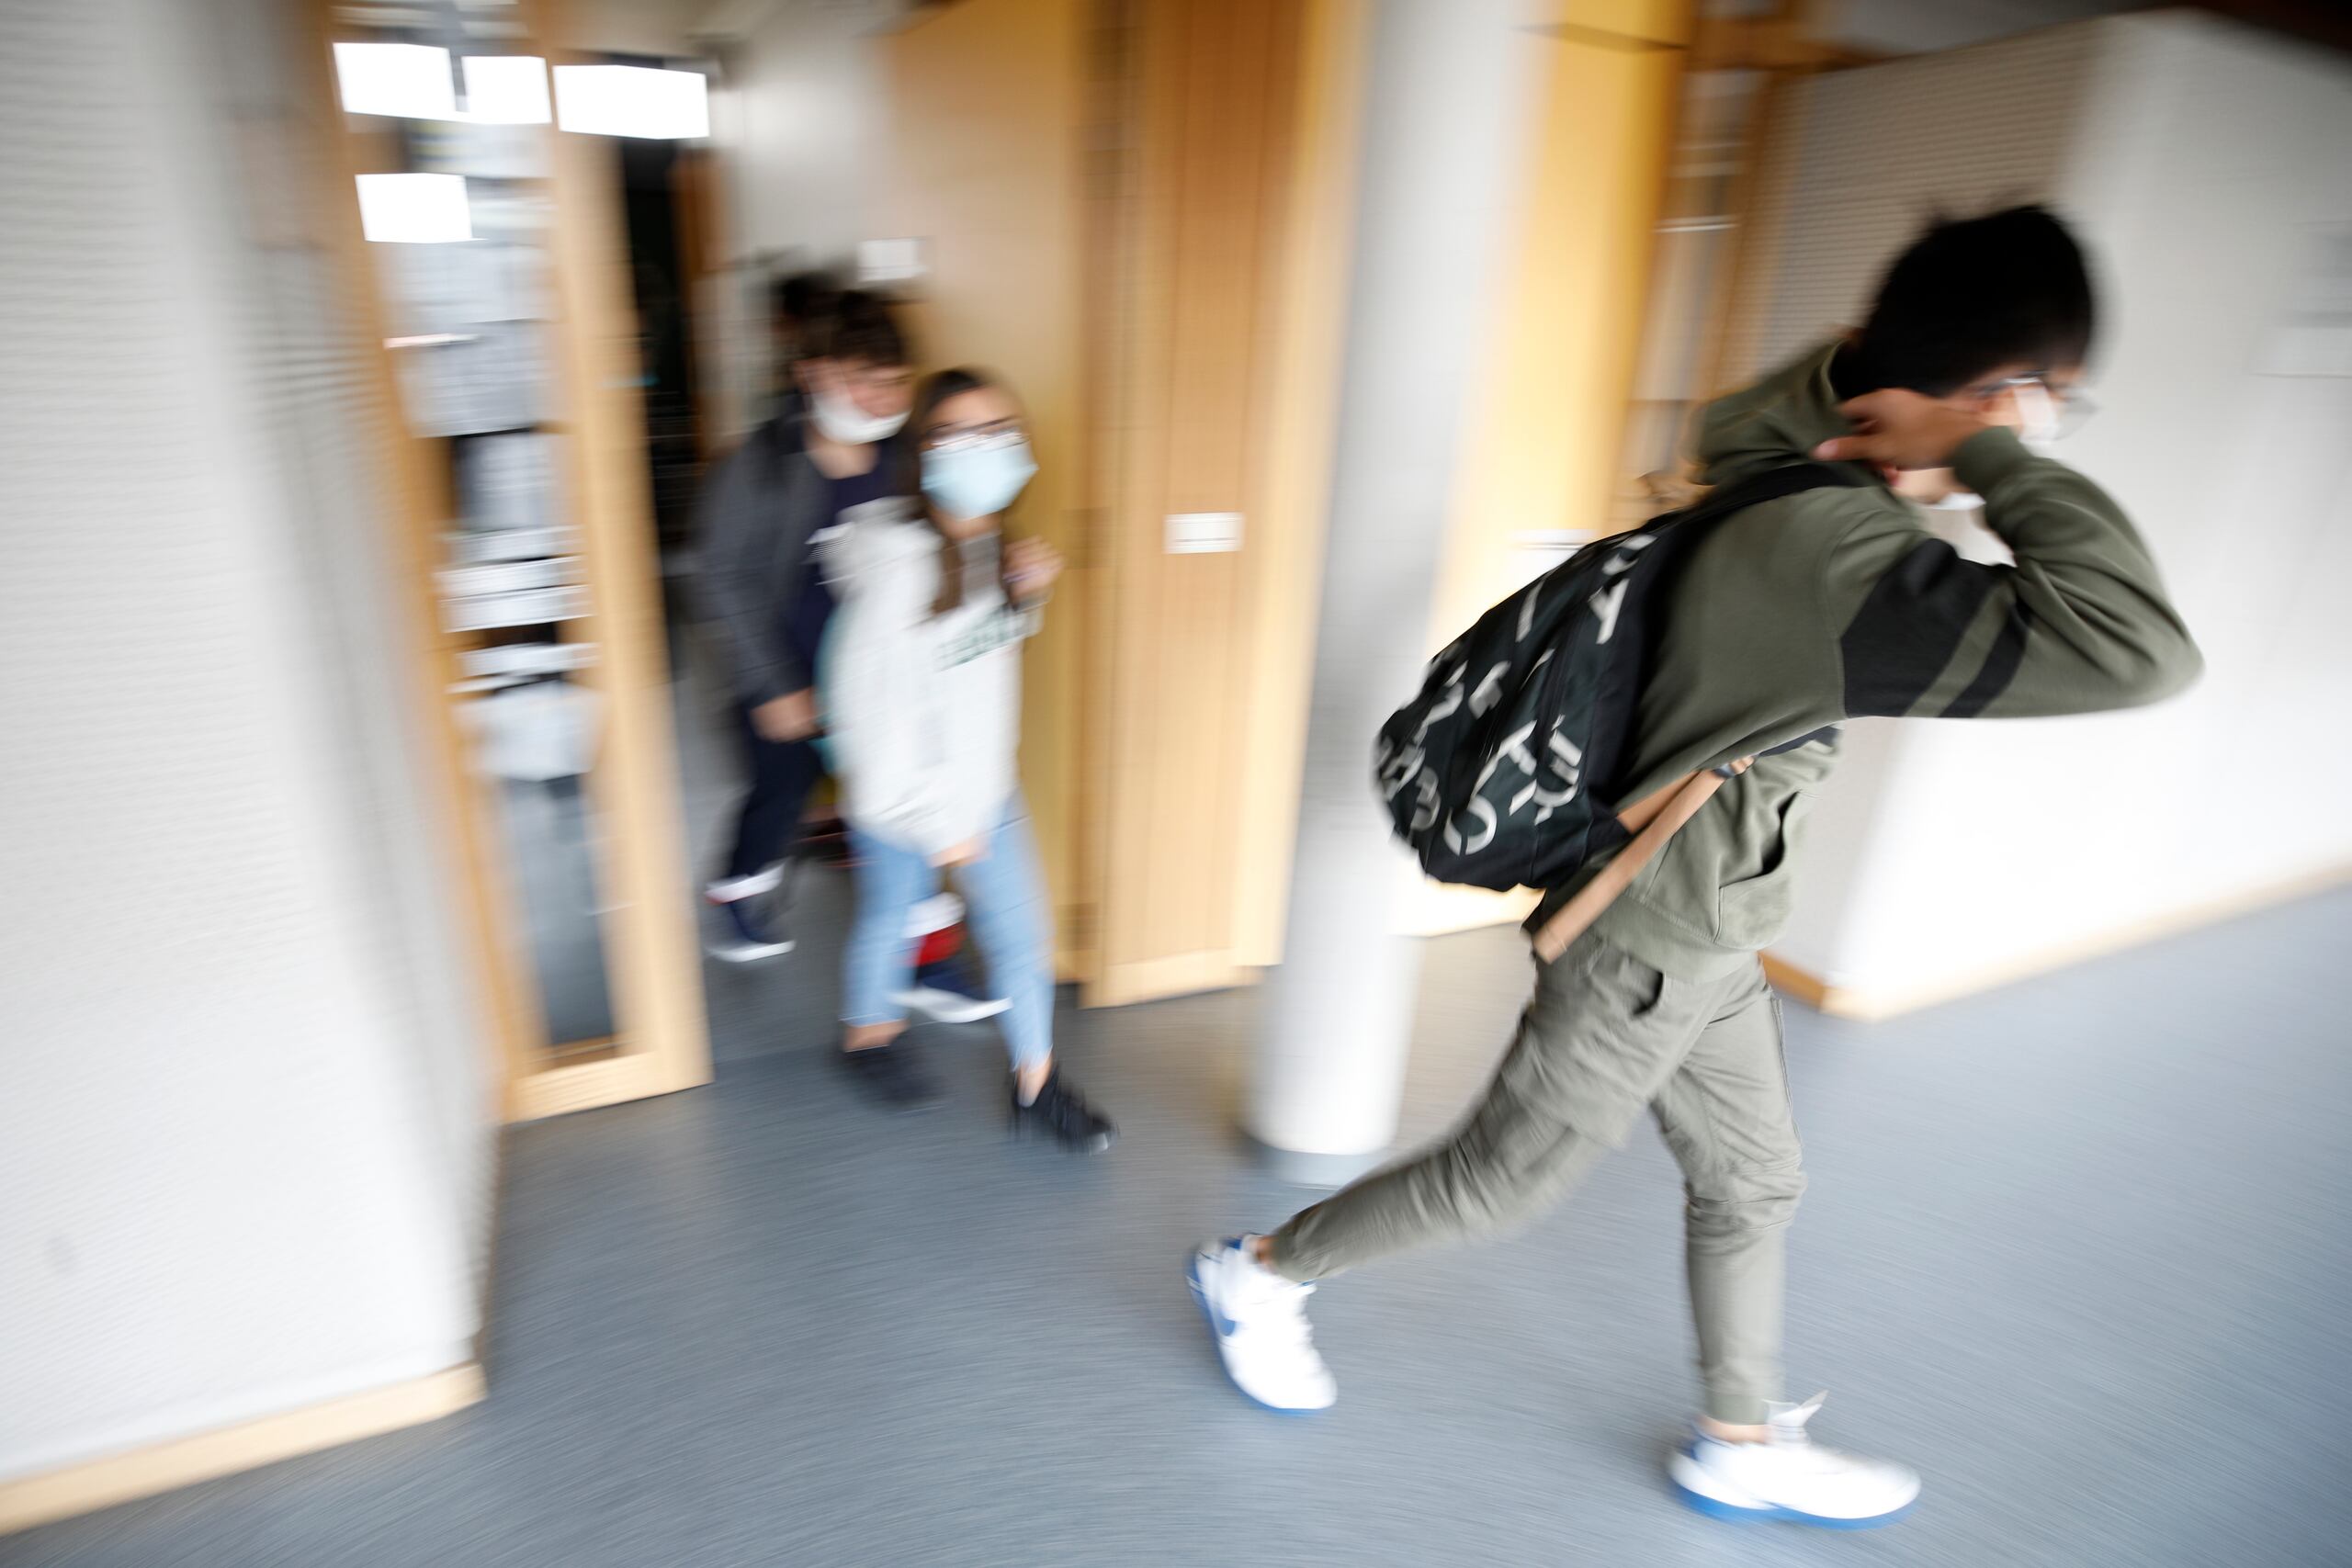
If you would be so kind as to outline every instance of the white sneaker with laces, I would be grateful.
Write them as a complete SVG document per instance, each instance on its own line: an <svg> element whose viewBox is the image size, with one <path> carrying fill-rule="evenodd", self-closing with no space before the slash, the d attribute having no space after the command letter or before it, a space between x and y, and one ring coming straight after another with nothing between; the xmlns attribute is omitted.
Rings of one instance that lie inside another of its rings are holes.
<svg viewBox="0 0 2352 1568"><path fill-rule="evenodd" d="M1188 1280L1210 1327L1226 1371L1238 1390L1258 1404L1280 1412L1300 1414L1327 1408L1336 1401L1336 1383L1313 1345L1303 1305L1315 1285L1289 1280L1254 1260L1254 1237L1245 1236L1204 1246L1188 1261Z"/></svg>
<svg viewBox="0 0 2352 1568"><path fill-rule="evenodd" d="M1772 1404L1768 1413L1769 1441L1728 1444L1694 1428L1693 1438L1669 1459L1669 1475L1682 1501L1698 1511L1725 1518L1785 1520L1837 1529L1864 1529L1893 1522L1911 1509L1922 1487L1918 1474L1905 1467L1813 1444L1805 1425L1827 1397L1818 1394L1801 1404Z"/></svg>

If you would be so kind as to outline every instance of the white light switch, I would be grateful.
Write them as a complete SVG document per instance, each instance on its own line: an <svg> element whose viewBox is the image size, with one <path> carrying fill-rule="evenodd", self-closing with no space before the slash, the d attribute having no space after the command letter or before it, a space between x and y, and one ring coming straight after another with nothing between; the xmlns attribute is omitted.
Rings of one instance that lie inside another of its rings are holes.
<svg viewBox="0 0 2352 1568"><path fill-rule="evenodd" d="M1217 553L1238 551L1241 547L1243 514L1237 512L1173 513L1166 515L1166 552L1172 554Z"/></svg>
<svg viewBox="0 0 2352 1568"><path fill-rule="evenodd" d="M915 238L861 240L857 254L858 282L863 286L874 287L910 284L922 280L928 274L923 241Z"/></svg>

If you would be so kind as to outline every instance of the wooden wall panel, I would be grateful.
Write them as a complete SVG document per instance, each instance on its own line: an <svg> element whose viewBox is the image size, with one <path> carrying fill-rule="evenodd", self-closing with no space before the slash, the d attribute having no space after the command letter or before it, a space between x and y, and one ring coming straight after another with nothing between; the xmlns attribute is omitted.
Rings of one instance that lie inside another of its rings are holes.
<svg viewBox="0 0 2352 1568"><path fill-rule="evenodd" d="M1025 660L1023 776L1060 925L1059 961L1066 978L1082 973L1091 939L1081 890L1080 760L1091 612L1100 593L1086 539L1091 434L1082 394L1080 251L1091 8L1085 0L964 0L888 39L884 46L890 102L872 237L917 237L925 242L932 273L910 317L927 367L976 363L1001 372L1025 402L1040 470L1015 513L1014 528L1054 542L1070 564Z"/></svg>
<svg viewBox="0 0 2352 1568"><path fill-rule="evenodd" d="M1283 747L1263 745L1251 722L1255 689L1299 697L1306 645L1258 637L1265 573L1278 560L1296 585L1295 538L1320 531L1319 496L1284 491L1283 509L1269 510L1272 459L1290 429L1274 417L1284 381L1295 151L1309 6L1301 0L1136 0L1117 9L1128 28L1133 153L1094 217L1118 231L1113 329L1122 342L1102 435L1118 481L1106 522L1111 575L1094 810L1101 815L1100 953L1089 999L1114 1003L1246 980L1239 915L1253 900L1281 897L1243 859L1245 817L1295 815L1295 791L1261 787L1284 776ZM1240 550L1182 556L1165 550L1167 516L1201 511L1244 515ZM1282 608L1284 625L1309 620L1312 602L1293 592ZM1326 363L1317 393L1335 383L1336 363ZM1265 656L1286 650L1288 662L1270 668Z"/></svg>

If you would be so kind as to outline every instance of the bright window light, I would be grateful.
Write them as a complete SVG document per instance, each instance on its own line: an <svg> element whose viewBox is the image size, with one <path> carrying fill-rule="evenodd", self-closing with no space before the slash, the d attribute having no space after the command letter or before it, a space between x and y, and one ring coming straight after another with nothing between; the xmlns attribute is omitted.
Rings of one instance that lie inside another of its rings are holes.
<svg viewBox="0 0 2352 1568"><path fill-rule="evenodd" d="M380 174L356 175L365 239L380 243L435 243L469 241L472 238L464 178L458 175L434 174Z"/></svg>
<svg viewBox="0 0 2352 1568"><path fill-rule="evenodd" d="M350 113L422 118L452 118L457 114L447 50L422 45L337 42L334 46L342 105Z"/></svg>
<svg viewBox="0 0 2352 1568"><path fill-rule="evenodd" d="M514 124L543 124L552 118L545 62L539 56L467 56L461 60L467 103L466 118L478 123Z"/></svg>
<svg viewBox="0 0 2352 1568"><path fill-rule="evenodd" d="M707 138L709 129L706 78L700 73L624 66L555 66L554 73L559 124L565 131L654 139Z"/></svg>

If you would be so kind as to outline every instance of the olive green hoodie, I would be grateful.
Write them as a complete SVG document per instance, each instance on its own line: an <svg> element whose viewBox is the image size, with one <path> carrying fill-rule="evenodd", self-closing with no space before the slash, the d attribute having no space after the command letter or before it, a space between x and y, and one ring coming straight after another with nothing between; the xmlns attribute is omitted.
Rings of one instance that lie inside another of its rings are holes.
<svg viewBox="0 0 2352 1568"><path fill-rule="evenodd" d="M1918 511L1881 485L1820 489L1760 504L1727 519L1693 550L1668 594L1662 638L1637 711L1631 802L1686 773L1813 737L1728 782L1599 920L1605 938L1670 976L1702 980L1725 972L1778 937L1789 912L1804 812L1836 761L1836 724L1853 716L2007 717L2091 712L2148 704L2183 689L2201 670L2200 656L2164 593L2153 558L2131 525L2098 486L2056 461L2032 455L2008 432L1990 429L1963 444L1952 463L1960 481L1985 499L1984 521L2011 547L2014 567L1968 563L1925 528ZM1850 432L1830 384L1831 344L1705 410L1698 446L1704 483L1715 486L1805 459L1821 441ZM1574 892L1574 882L1548 895L1531 929Z"/></svg>

